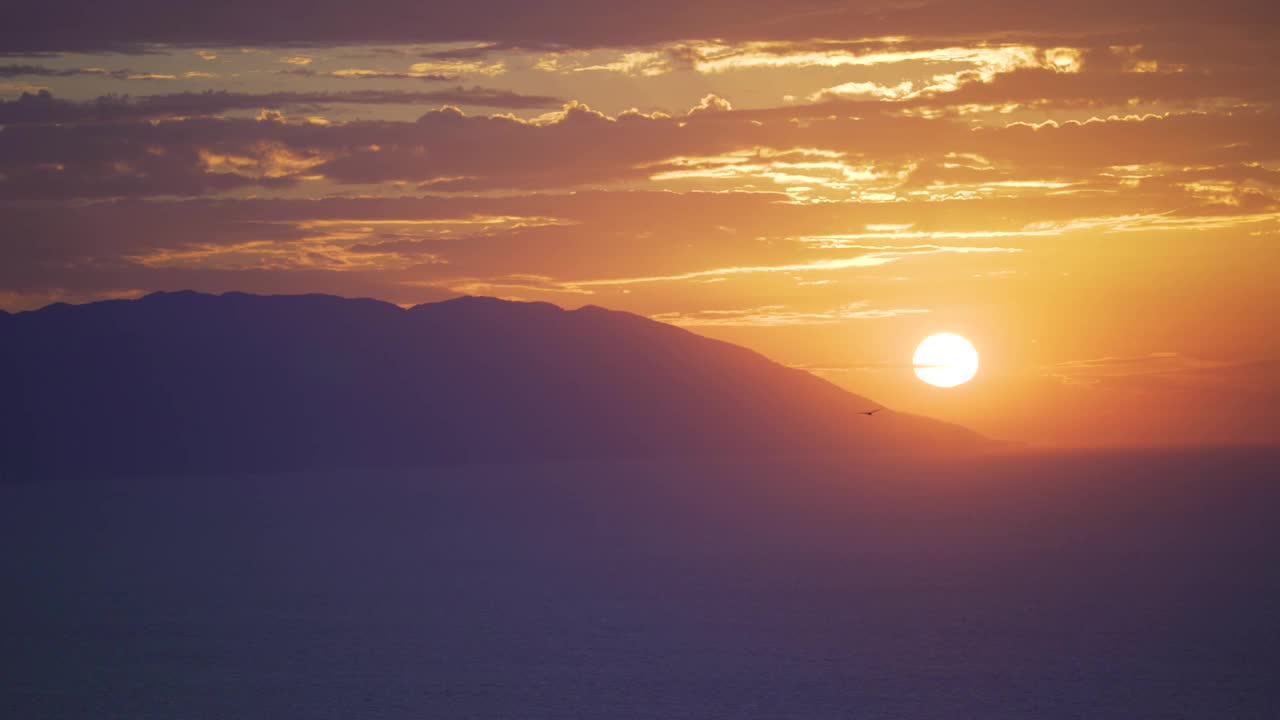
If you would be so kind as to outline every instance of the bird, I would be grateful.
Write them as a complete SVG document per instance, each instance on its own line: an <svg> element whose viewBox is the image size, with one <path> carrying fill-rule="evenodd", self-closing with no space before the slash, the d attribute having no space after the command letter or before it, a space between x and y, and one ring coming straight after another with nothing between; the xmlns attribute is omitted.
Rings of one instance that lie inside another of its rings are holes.
<svg viewBox="0 0 1280 720"><path fill-rule="evenodd" d="M864 415L871 416L885 409L884 407L879 407L869 411L863 411L858 414Z"/></svg>

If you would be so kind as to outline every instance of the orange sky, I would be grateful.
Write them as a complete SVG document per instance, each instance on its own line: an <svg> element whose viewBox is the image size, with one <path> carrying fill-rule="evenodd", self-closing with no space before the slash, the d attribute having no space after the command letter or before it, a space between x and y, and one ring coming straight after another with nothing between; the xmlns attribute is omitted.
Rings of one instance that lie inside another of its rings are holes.
<svg viewBox="0 0 1280 720"><path fill-rule="evenodd" d="M1280 442L1280 342L1275 336L1280 257L1280 145L1277 11L1252 3L1039 6L1033 3L798 3L789 9L754 1L636 9L548 1L534 17L525 5L501 2L418 12L402 2L383 2L356 20L324 15L301 25L258 4L231 2L201 24L168 10L135 16L85 3L75 29L35 8L0 36L0 306L10 311L169 289L369 295L408 305L468 293L628 310L751 347L893 407L952 420L999 437L1055 446ZM925 385L911 374L910 353L923 336L959 332L977 345L983 366L973 383L946 391Z"/></svg>

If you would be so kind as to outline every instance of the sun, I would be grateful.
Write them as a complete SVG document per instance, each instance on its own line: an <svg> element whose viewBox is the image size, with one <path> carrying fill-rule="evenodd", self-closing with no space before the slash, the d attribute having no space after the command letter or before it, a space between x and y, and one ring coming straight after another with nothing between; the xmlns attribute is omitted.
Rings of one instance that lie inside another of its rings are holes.
<svg viewBox="0 0 1280 720"><path fill-rule="evenodd" d="M954 387L969 381L976 375L979 365L979 358L975 347L964 337L950 333L933 334L921 342L914 353L913 362L915 373L923 382L939 387Z"/></svg>

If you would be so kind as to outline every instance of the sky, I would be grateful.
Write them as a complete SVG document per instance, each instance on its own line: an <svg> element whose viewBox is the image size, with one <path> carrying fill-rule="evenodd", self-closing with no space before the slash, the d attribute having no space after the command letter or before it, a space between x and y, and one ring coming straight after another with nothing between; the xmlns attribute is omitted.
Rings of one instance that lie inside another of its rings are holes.
<svg viewBox="0 0 1280 720"><path fill-rule="evenodd" d="M0 30L0 307L9 312L177 289L370 296L407 306L469 293L629 311L749 347L899 410L958 422L995 437L1040 445L1103 446L1280 443L1280 114L1280 5L1260 2L1072 2L894 0L865 2L508 0L437 4L401 0L184 3L73 1L17 5ZM982 354L978 377L954 389L933 388L914 378L910 355L921 339L934 332L959 332Z"/></svg>

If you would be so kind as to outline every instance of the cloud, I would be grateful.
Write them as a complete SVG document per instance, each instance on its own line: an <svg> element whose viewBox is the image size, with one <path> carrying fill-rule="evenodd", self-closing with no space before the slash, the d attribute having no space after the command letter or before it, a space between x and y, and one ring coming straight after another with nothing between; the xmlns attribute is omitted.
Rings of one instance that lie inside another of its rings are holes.
<svg viewBox="0 0 1280 720"><path fill-rule="evenodd" d="M358 13L304 13L297 4L228 0L206 10L136 1L105 5L87 0L70 0L56 5L30 3L16 8L12 21L0 26L0 47L11 53L101 50L138 51L157 43L210 47L458 42L471 46L493 42L502 47L572 47L639 46L701 38L721 38L727 41L801 41L813 38L955 37L1012 38L1096 34L1114 36L1140 28L1157 35L1174 31L1223 27L1266 27L1275 23L1278 11L1268 3L1228 0L1207 5L1183 3L1172 12L1166 3L1140 0L1120 5L1091 0L1067 4L1028 4L1015 0L980 2L867 2L834 5L816 0L780 4L763 0L710 0L696 4L666 0L624 6L584 4L575 0L552 0L535 4L514 0L491 0L426 8L409 0L372 0Z"/></svg>
<svg viewBox="0 0 1280 720"><path fill-rule="evenodd" d="M319 71L309 68L296 67L277 71L280 74L311 78L329 78L341 80L415 80L428 82L452 81L457 79L456 75L438 73L416 72L405 72L358 68L345 68L328 71Z"/></svg>
<svg viewBox="0 0 1280 720"><path fill-rule="evenodd" d="M712 73L752 69L775 69L817 67L829 68L881 66L905 63L946 64L971 67L984 78L1021 67L1034 67L1049 63L1057 67L1056 58L1049 58L1034 46L1019 44L994 45L980 44L969 46L899 48L893 45L867 50L846 44L809 42L800 44L782 43L749 43L733 46L709 46L697 49L692 67L703 73Z"/></svg>
<svg viewBox="0 0 1280 720"><path fill-rule="evenodd" d="M160 81L197 78L213 78L215 74L202 71L185 71L180 74L167 73L144 72L127 69L108 70L100 67L53 68L39 65L18 65L0 65L0 78L11 77L25 77L29 76L58 78L75 77L92 77L126 81Z"/></svg>
<svg viewBox="0 0 1280 720"><path fill-rule="evenodd" d="M428 60L413 63L410 67L410 72L420 74L459 75L475 75L496 76L506 72L506 63L501 61L487 61L451 57L447 58L433 58Z"/></svg>
<svg viewBox="0 0 1280 720"><path fill-rule="evenodd" d="M460 86L454 88L432 91L364 90L337 92L306 92L244 93L225 91L190 92L137 96L106 95L87 102L58 99L48 92L25 93L14 101L0 101L0 125L57 124L89 122L108 122L210 116L232 111L298 107L316 110L339 104L385 105L390 104L449 104L507 108L534 108L555 107L564 101L553 97L520 94L512 91Z"/></svg>
<svg viewBox="0 0 1280 720"><path fill-rule="evenodd" d="M961 76L952 88L939 84L914 104L918 106L999 106L1008 105L1044 109L1113 107L1158 102L1192 106L1202 105L1218 98L1259 101L1274 99L1275 77L1255 70L1199 70L1172 72L1132 72L1091 69L1086 65L1081 72L1065 73L1041 67L1019 68L986 80Z"/></svg>
<svg viewBox="0 0 1280 720"><path fill-rule="evenodd" d="M700 101L698 105L690 109L687 114L691 116L699 113L718 112L726 112L732 110L732 104L726 99L713 94L706 94Z"/></svg>
<svg viewBox="0 0 1280 720"><path fill-rule="evenodd" d="M469 43L462 46L419 52L418 57L434 60L482 60L500 52L552 50L555 46L546 45L534 46L522 46L510 43L486 42L482 43Z"/></svg>
<svg viewBox="0 0 1280 720"><path fill-rule="evenodd" d="M52 68L40 65L20 64L11 64L7 65L0 65L0 78L27 77L31 76L44 77L68 77L82 75L107 74L107 71L95 68ZM122 77L132 71L119 71Z"/></svg>
<svg viewBox="0 0 1280 720"><path fill-rule="evenodd" d="M233 270L270 268L282 277L306 270L353 273L382 272L379 282L388 297L399 283L448 288L519 285L551 293L586 293L641 285L627 271L655 278L689 266L719 268L713 262L735 261L734 269L696 272L685 281L690 287L721 277L773 276L792 288L802 287L792 275L803 272L810 281L832 271L875 267L907 258L993 252L1003 256L1013 251L919 248L819 251L797 264L794 244L756 241L750 234L716 230L726 224L753 232L805 225L817 227L843 225L849 209L780 205L772 194L590 192L496 197L350 198L102 202L68 207L51 205L0 207L0 223L8 233L0 269L0 286L31 293L50 288L119 290L179 277L178 271L221 271L229 279ZM275 163L305 161L299 158L262 156L224 161L241 164L235 173L269 174ZM869 313L910 305L862 308ZM172 185L191 181L179 176L166 178ZM626 247L645 248L643 253L620 253ZM325 288L337 281L325 275ZM228 183L242 176L228 173ZM574 282L585 277L602 282Z"/></svg>
<svg viewBox="0 0 1280 720"><path fill-rule="evenodd" d="M877 267L911 257L936 254L999 253L1019 253L1022 249L1005 247L930 246L849 246L849 248L867 251L856 255L774 265L730 266L664 275L585 280L561 283L564 287L579 288L595 286L613 286L682 281L750 274L841 271L846 269Z"/></svg>
<svg viewBox="0 0 1280 720"><path fill-rule="evenodd" d="M1035 126L1018 124L975 129L960 123L874 116L823 118L791 123L779 118L761 122L758 111L699 112L685 120L658 116L620 115L614 119L575 103L564 110L533 122L509 117L468 117L453 109L428 112L416 123L350 123L324 130L222 124L229 133L253 130L334 151L338 156L319 171L338 182L363 183L394 181L429 183L431 191L471 191L496 188L545 188L646 179L664 172L661 163L677 157L715 157L755 149L774 155L798 148L816 148L837 158L864 155L892 168L953 154L978 154L997 166L1018 168L1019 174L1069 174L1086 179L1113 165L1159 162L1198 165L1275 158L1279 149L1269 113L1197 114L1116 118ZM291 94L276 101L333 100L331 96L309 97ZM786 174L809 178L814 168L782 168ZM360 100L404 100L404 94L386 97L364 96ZM264 100L253 96L239 101L246 107ZM803 181L808 184L829 185L835 178ZM204 128L215 142L219 125ZM842 176L850 169L841 162L833 171ZM694 167L671 167L686 176ZM893 191L897 183L889 182L883 190Z"/></svg>
<svg viewBox="0 0 1280 720"><path fill-rule="evenodd" d="M1194 379L1196 375L1218 371L1239 366L1240 362L1201 359L1170 351L1161 351L1133 356L1109 356L1083 360L1066 361L1042 367L1042 374L1065 384L1082 385L1096 385L1115 381L1141 378L1171 381Z"/></svg>
<svg viewBox="0 0 1280 720"><path fill-rule="evenodd" d="M1161 351L1140 355L1096 357L1086 360L1073 360L1042 366L1041 375L1073 387L1092 387L1121 391L1195 392L1206 409L1214 408L1220 399L1205 393L1243 393L1267 399L1268 404L1274 404L1275 389L1274 382L1276 369L1280 367L1280 361L1264 359L1244 359L1232 360L1208 359L1172 351Z"/></svg>
<svg viewBox="0 0 1280 720"><path fill-rule="evenodd" d="M684 312L679 311L654 314L651 319L687 327L716 326L745 327L771 327L801 325L831 324L851 320L878 319L928 313L929 309L911 308L874 308L865 300L830 309L814 311L797 311L782 305L771 305L745 309L707 310Z"/></svg>
<svg viewBox="0 0 1280 720"><path fill-rule="evenodd" d="M1103 221L1077 218L1081 207L1071 197L946 202L792 204L780 193L615 191L478 196L277 198L138 201L0 206L0 223L6 230L0 285L37 278L36 266L63 272L87 259L147 255L152 249L253 242L291 243L317 234L348 233L353 252L445 255L454 269L476 276L523 272L561 278L617 278L672 275L680 271L724 267L771 267L818 259L838 259L865 253L918 252L924 257L964 257L963 250L940 251L946 242L923 244L909 237L805 246L810 238L840 237L838 230L850 227L897 225L900 233L911 218L927 226L926 216L944 217L947 226L990 230L1001 219L1015 227L1054 222L1053 232L1077 232L1082 237L1096 237ZM271 156L280 149L267 147L229 162L242 164L237 173L268 175L290 162L309 162L306 156ZM791 288L797 285L791 274L803 273L806 282L832 279L833 275L796 270L771 273ZM157 185L194 182L177 171L155 168ZM1016 260L1013 253L973 252L966 256L986 265L984 258ZM1141 207L1142 199L1114 198L1113 208ZM1021 243L1030 260L1043 245L1035 235L1033 243ZM1135 215L1110 215L1109 223L1134 222ZM222 182L251 182L245 175L227 174ZM690 279L691 285L716 278L712 276ZM978 243L1002 246L1012 239Z"/></svg>
<svg viewBox="0 0 1280 720"><path fill-rule="evenodd" d="M798 364L793 367L820 375L836 375L854 372L867 371L894 370L911 369L919 367L937 367L930 365L917 365L912 363L879 361L879 362L846 363L838 364L831 363L813 364Z"/></svg>
<svg viewBox="0 0 1280 720"><path fill-rule="evenodd" d="M208 117L217 112L277 106L313 111L338 102L389 103L449 99L538 106L554 99L475 89L442 92L364 91L345 93L184 93L70 103L43 92L1 103L0 186L20 197L69 191L102 175L127 195L157 184L122 182L132 171L154 163L153 157L190 158L188 174L201 173L200 151L241 156L272 145L326 160L279 179L292 182L314 177L341 184L412 183L425 191L458 193L502 189L543 190L660 182L720 190L760 190L759 181L784 186L794 201L855 199L869 202L988 198L1033 194L1090 192L1095 208L1108 204L1103 194L1124 191L1124 198L1147 198L1147 206L1194 207L1203 203L1205 183L1158 186L1139 179L1136 193L1122 167L1206 168L1254 165L1280 159L1272 112L1184 113L972 128L968 123L866 114L854 117L790 118L779 112L722 110L681 117L624 113L612 118L576 102L540 117L468 116L453 106L427 112L416 122L358 121L328 124ZM1212 201L1230 201L1255 214L1269 212L1267 189L1250 186ZM157 123L126 121L177 116L190 118ZM1036 228L1008 227L975 230L1035 232Z"/></svg>
<svg viewBox="0 0 1280 720"><path fill-rule="evenodd" d="M848 82L822 90L810 96L811 102L825 102L833 100L870 98L875 99L900 100L912 96L914 84L910 81L905 81L893 86L882 85L874 82Z"/></svg>
<svg viewBox="0 0 1280 720"><path fill-rule="evenodd" d="M650 50L622 50L615 53L608 53L613 59L599 59L600 52L591 53L581 50L543 52L534 67L538 71L556 73L610 72L634 76L656 76L666 74L672 70L669 56L661 48Z"/></svg>

